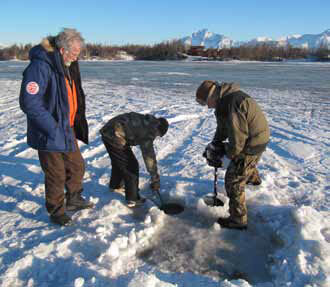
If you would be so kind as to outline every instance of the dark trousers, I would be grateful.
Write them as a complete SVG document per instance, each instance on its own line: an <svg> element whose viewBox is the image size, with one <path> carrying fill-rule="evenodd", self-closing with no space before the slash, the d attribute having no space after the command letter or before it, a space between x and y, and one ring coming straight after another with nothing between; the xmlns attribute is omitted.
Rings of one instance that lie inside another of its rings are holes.
<svg viewBox="0 0 330 287"><path fill-rule="evenodd" d="M122 180L124 181L125 185L125 196L126 200L136 200L140 198L139 193L138 184L139 186L139 165L137 160L130 146L119 147L118 145L114 145L109 141L106 138L102 137L103 142L110 157L112 166L111 176L110 183L110 188L118 188Z"/></svg>
<svg viewBox="0 0 330 287"><path fill-rule="evenodd" d="M45 183L46 205L47 211L52 215L62 215L65 211L65 196L72 196L74 193L83 191L82 183L85 170L85 165L76 139L75 141L76 151L72 152L58 152L38 151L38 154L41 167L45 175ZM65 188L67 190L67 194L63 193Z"/></svg>

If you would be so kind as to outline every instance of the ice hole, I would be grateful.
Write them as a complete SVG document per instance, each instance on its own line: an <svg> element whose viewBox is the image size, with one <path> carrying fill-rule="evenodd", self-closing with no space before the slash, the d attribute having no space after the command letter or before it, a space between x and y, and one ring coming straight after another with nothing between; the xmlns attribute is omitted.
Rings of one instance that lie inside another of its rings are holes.
<svg viewBox="0 0 330 287"><path fill-rule="evenodd" d="M225 279L243 279L247 281L251 284L264 283L273 281L269 272L270 255L275 251L276 243L272 238L272 234L270 230L260 222L255 222L254 218L249 217L249 226L248 230L244 231L224 229L219 230L213 227L217 218L198 213L198 211L186 209L182 214L175 216L167 216L164 220L162 227L157 230L153 237L152 243L145 248L138 251L138 257L151 265L156 265L160 270L170 272L191 272L196 274L208 276L216 280Z"/></svg>

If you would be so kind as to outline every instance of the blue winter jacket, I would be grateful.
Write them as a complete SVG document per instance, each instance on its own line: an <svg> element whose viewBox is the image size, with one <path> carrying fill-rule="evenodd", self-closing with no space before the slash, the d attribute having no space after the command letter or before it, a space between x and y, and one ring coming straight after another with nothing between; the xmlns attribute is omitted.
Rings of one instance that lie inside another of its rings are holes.
<svg viewBox="0 0 330 287"><path fill-rule="evenodd" d="M85 96L81 86L80 74L79 67L77 62L71 64L70 73L76 85L78 108L73 130L70 126L69 119L69 107L68 98L61 55L58 50L52 47L51 43L48 40L40 45L33 47L30 51L30 63L23 73L19 102L21 108L27 117L27 141L28 145L37 150L65 152L75 151L74 138L74 131L78 139L88 143L88 128L85 116Z"/></svg>

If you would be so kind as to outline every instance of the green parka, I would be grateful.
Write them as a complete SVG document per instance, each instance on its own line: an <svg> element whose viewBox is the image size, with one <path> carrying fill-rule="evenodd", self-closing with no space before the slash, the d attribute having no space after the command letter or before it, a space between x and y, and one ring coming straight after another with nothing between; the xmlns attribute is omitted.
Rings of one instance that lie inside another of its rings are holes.
<svg viewBox="0 0 330 287"><path fill-rule="evenodd" d="M255 155L264 151L269 140L270 134L268 123L265 116L260 107L255 100L241 90L239 84L233 83L223 83L218 86L214 94L216 98L216 107L215 114L217 121L217 129L214 138L212 142L216 145L220 145L228 138L228 142L225 146L227 156L232 159L236 157L241 153Z"/></svg>

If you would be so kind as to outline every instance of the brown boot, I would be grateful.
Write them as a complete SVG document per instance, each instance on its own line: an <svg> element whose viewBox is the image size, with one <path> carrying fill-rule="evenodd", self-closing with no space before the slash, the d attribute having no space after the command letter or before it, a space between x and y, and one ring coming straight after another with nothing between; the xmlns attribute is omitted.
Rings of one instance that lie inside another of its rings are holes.
<svg viewBox="0 0 330 287"><path fill-rule="evenodd" d="M230 217L225 218L221 218L221 217L217 220L217 224L218 222L222 228L237 229L242 230L246 230L247 228L247 220L244 220L243 218L239 220L235 220Z"/></svg>

